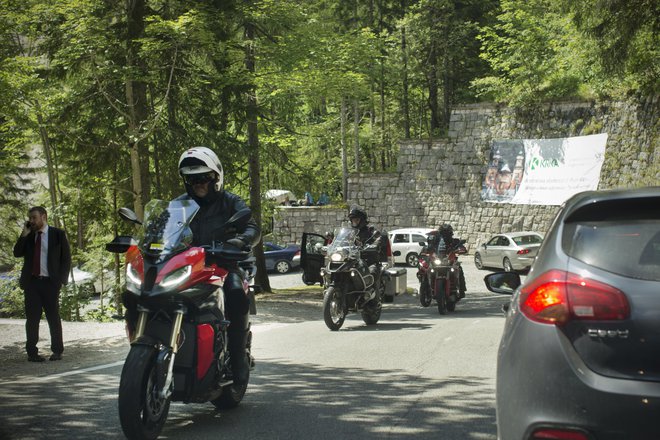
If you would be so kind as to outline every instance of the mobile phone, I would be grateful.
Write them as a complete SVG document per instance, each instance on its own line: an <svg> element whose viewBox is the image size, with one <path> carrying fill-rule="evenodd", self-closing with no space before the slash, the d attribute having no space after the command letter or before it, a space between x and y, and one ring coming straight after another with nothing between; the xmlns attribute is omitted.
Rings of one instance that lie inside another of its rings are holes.
<svg viewBox="0 0 660 440"><path fill-rule="evenodd" d="M31 225L30 221L26 221L25 223L25 227L28 228L32 227L31 226Z"/></svg>

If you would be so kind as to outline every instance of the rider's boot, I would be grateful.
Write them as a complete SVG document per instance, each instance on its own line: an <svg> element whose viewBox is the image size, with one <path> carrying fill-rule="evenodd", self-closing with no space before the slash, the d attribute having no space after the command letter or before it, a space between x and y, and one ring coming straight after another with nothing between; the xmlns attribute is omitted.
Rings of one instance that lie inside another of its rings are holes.
<svg viewBox="0 0 660 440"><path fill-rule="evenodd" d="M459 266L459 298L463 298L465 297L466 289L466 283L464 273L462 267L463 266Z"/></svg>
<svg viewBox="0 0 660 440"><path fill-rule="evenodd" d="M228 329L228 349L231 357L232 373L234 379L234 383L238 385L246 385L249 379L249 371L250 367L247 360L246 349L249 333L249 313L236 316L231 319L231 323Z"/></svg>

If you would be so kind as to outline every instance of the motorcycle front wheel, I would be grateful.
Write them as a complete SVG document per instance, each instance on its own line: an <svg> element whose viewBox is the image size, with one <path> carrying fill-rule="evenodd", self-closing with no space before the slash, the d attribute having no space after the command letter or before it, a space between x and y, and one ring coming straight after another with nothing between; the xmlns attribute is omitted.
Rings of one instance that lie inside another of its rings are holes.
<svg viewBox="0 0 660 440"><path fill-rule="evenodd" d="M345 311L343 303L337 290L333 285L324 292L323 307L324 320L326 325L330 330L335 331L339 330L342 326L345 318Z"/></svg>
<svg viewBox="0 0 660 440"><path fill-rule="evenodd" d="M122 430L128 439L143 439L147 440L156 439L160 433L167 419L170 403L170 397L160 398L157 383L157 377L156 360L157 350L151 346L143 345L133 345L127 357L122 370L119 389L118 402L118 411Z"/></svg>
<svg viewBox="0 0 660 440"><path fill-rule="evenodd" d="M424 278L420 285L419 296L420 304L424 307L429 307L432 301L432 298L429 284L428 279Z"/></svg>
<svg viewBox="0 0 660 440"><path fill-rule="evenodd" d="M437 279L435 284L438 310L441 315L447 314L447 302L445 292L445 284L446 280L440 278Z"/></svg>

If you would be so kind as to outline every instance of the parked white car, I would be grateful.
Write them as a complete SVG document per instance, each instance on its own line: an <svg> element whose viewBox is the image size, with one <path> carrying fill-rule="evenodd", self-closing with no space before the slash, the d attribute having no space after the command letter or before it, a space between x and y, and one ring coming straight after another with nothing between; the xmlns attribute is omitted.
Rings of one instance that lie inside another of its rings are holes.
<svg viewBox="0 0 660 440"><path fill-rule="evenodd" d="M417 267L419 254L422 248L419 243L427 241L427 234L435 229L429 228L404 228L402 229L396 229L388 232L388 234L393 252L399 251L400 255L394 257L394 263L404 263L412 267Z"/></svg>

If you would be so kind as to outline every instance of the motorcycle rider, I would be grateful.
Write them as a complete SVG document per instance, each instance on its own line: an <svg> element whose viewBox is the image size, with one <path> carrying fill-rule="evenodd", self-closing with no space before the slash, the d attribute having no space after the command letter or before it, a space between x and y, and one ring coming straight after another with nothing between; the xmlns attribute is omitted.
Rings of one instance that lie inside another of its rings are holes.
<svg viewBox="0 0 660 440"><path fill-rule="evenodd" d="M368 225L368 217L366 211L357 206L352 206L349 212L348 217L352 227L358 230L358 238L363 247L372 246L379 250L375 256L369 253L365 254L364 259L369 268L370 273L374 276L375 286L379 286L380 277L382 270L381 262L387 263L387 243L388 237L380 232L374 227Z"/></svg>
<svg viewBox="0 0 660 440"><path fill-rule="evenodd" d="M193 246L212 245L214 238L213 231L224 223L239 210L247 208L246 203L238 196L223 189L223 170L221 162L213 151L206 147L194 147L184 152L179 159L178 169L184 183L186 194L179 197L179 199L191 198L197 202L200 208L190 225L193 235ZM245 354L248 333L249 315L249 300L243 289L244 272L236 265L232 267L225 267L230 271L223 285L226 315L231 324L228 329L228 348L232 361L232 373L237 384L244 384L248 381L249 367ZM236 236L220 237L219 240L241 249L255 246L260 240L260 229L252 217L246 225L238 228Z"/></svg>
<svg viewBox="0 0 660 440"><path fill-rule="evenodd" d="M453 227L447 223L443 223L438 229L438 235L439 237L437 245L437 250L438 254L450 252L449 251L460 246L460 240L453 237ZM462 268L459 264L459 292L460 298L465 297L466 289L466 285L464 273Z"/></svg>
<svg viewBox="0 0 660 440"><path fill-rule="evenodd" d="M246 203L238 196L223 189L223 170L221 162L213 151L206 147L195 147L187 150L179 157L178 170L185 186L186 194L179 196L176 200L192 199L201 207L190 224L193 246L212 245L214 240L221 241L241 249L254 246L259 242L261 234L260 229L252 217L245 225L237 227L236 233L223 237L214 236L214 230L225 223L239 210L247 208ZM232 372L235 384L242 385L248 383L249 367L245 353L249 327L249 300L243 289L244 271L236 265L228 267L224 266L229 272L223 286L226 318L231 322L228 331L228 348L232 361ZM126 315L129 327L134 327L137 317L135 306L130 304L130 295L124 295L124 303L127 309Z"/></svg>

